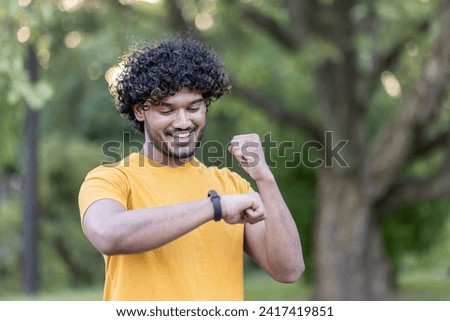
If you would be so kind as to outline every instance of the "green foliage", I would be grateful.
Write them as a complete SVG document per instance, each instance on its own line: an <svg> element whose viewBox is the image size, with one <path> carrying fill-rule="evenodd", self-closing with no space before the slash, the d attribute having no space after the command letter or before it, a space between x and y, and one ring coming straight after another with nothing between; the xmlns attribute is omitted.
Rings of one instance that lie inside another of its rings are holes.
<svg viewBox="0 0 450 321"><path fill-rule="evenodd" d="M27 9L20 7L17 1L7 1L0 9L0 93L1 115L0 134L4 141L4 149L0 155L0 178L3 171L10 172L18 172L16 160L21 149L16 146L20 146L22 134L21 125L24 120L24 110L26 104L29 108L39 109L43 108L53 94L52 86L44 79L34 82L30 78L26 63L28 51L32 45L36 43L45 28L53 19L53 8L48 1L42 1L40 6L32 6ZM20 36L20 30L25 30L25 35ZM28 39L24 43L19 42L19 38L23 40ZM26 34L28 29L28 38Z"/></svg>
<svg viewBox="0 0 450 321"><path fill-rule="evenodd" d="M385 246L395 270L400 273L405 267L405 258L413 256L420 256L433 250L437 245L442 246L438 243L446 233L449 234L450 210L450 201L423 202L425 203L407 205L399 209L386 214L382 221ZM413 177L426 177L434 174L434 172L444 160L444 156L442 151L418 159L407 167L403 172L404 178Z"/></svg>
<svg viewBox="0 0 450 321"><path fill-rule="evenodd" d="M0 11L1 24L0 47L0 81L0 87L3 92L7 93L7 103L11 106L15 106L25 102L29 107L38 109L42 108L52 95L52 88L49 83L44 81L32 82L28 74L25 62L28 52L29 46L35 43L47 25L51 23L53 18L53 7L46 1L42 1L40 6L30 6L28 9L20 8L18 2L8 1L8 5L4 7ZM17 36L17 39L12 38L12 35Z"/></svg>
<svg viewBox="0 0 450 321"><path fill-rule="evenodd" d="M101 156L101 151L99 147L79 139L66 140L52 136L42 143L39 160L40 195L39 222L39 257L44 258L40 262L41 285L44 290L56 289L62 287L98 284L103 278L103 264L101 255L93 248L82 232L77 200L79 187L88 171L100 164ZM21 224L22 224L20 199L17 195L11 194L0 203L0 293L17 292L21 289L21 255Z"/></svg>
<svg viewBox="0 0 450 321"><path fill-rule="evenodd" d="M385 246L389 256L394 265L394 268L398 271L402 270L403 259L409 255L414 255L423 254L431 250L441 238L446 231L445 227L450 219L450 202L429 202L423 204L407 206L391 213L387 214L382 223L384 236Z"/></svg>
<svg viewBox="0 0 450 321"><path fill-rule="evenodd" d="M101 256L91 245L82 232L77 198L79 189L86 174L93 168L100 164L100 150L98 146L90 144L78 139L61 139L53 136L46 140L41 148L40 161L40 189L41 217L39 222L40 250L47 259L41 261L42 274L44 288L58 287L62 284L78 286L99 282L103 275L103 265Z"/></svg>
<svg viewBox="0 0 450 321"><path fill-rule="evenodd" d="M20 200L17 194L5 199L0 199L0 277L0 294L4 294L10 292L18 292L20 289L20 281L21 277L19 264L20 260L21 239L20 235L21 221L20 211L21 212Z"/></svg>

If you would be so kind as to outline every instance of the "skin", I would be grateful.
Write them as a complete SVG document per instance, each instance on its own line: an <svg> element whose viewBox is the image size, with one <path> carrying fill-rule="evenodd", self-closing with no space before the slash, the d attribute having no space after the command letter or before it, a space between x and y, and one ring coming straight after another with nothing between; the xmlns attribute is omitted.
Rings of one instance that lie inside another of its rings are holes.
<svg viewBox="0 0 450 321"><path fill-rule="evenodd" d="M256 183L259 193L228 195L221 195L221 201L223 220L230 224L245 224L245 240L244 249L250 257L277 281L288 283L297 281L304 269L304 264L300 240L293 218L281 195L274 177L265 160L258 134L234 135L228 149L236 158L244 169ZM170 242L207 222L213 220L214 210L210 199L184 203L172 206L140 209L127 211L119 202L109 199L98 200L89 207L84 217L83 226L87 236L95 247L103 254L110 255L142 252L154 249ZM185 88L172 96L166 97L160 106L148 105L144 108L136 106L134 110L137 119L145 122L145 133L146 141L141 153L157 162L173 167L182 165L192 159L196 147L202 136L206 123L207 107L200 93Z"/></svg>

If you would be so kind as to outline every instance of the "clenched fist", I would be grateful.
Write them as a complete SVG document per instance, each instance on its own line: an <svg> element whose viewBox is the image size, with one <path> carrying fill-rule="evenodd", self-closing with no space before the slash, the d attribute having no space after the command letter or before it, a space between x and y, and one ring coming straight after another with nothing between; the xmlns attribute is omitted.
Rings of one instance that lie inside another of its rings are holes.
<svg viewBox="0 0 450 321"><path fill-rule="evenodd" d="M224 221L230 224L245 223L249 223L253 224L265 219L265 209L261 199L258 193L254 192L250 193L244 194L221 195L222 217Z"/></svg>
<svg viewBox="0 0 450 321"><path fill-rule="evenodd" d="M235 156L236 159L253 180L257 181L271 175L271 171L266 162L264 153L259 136L256 134L246 134L242 135L235 135L228 146L228 151Z"/></svg>

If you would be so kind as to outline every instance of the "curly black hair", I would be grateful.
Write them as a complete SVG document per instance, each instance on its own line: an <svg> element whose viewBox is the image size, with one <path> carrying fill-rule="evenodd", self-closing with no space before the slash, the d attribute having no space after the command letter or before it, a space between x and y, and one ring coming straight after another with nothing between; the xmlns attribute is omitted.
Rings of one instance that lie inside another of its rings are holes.
<svg viewBox="0 0 450 321"><path fill-rule="evenodd" d="M114 97L117 110L121 116L128 119L134 129L139 132L144 133L144 123L137 120L133 110L133 106L143 106L147 101L154 105L159 105L162 99L179 91L184 87L200 91L207 105L231 91L231 84L228 76L224 70L223 65L218 57L212 50L196 40L177 37L153 45L135 49L122 59L121 64L122 72L110 88L111 92Z"/></svg>

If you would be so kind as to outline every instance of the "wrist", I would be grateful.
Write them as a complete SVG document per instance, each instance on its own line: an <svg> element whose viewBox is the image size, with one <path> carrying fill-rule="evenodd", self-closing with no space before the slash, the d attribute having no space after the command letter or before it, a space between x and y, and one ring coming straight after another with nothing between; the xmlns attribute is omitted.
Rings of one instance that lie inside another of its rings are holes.
<svg viewBox="0 0 450 321"><path fill-rule="evenodd" d="M271 182L275 181L275 178L273 174L270 170L271 169L268 169L262 173L258 176L254 178L254 181L258 184L267 182Z"/></svg>

